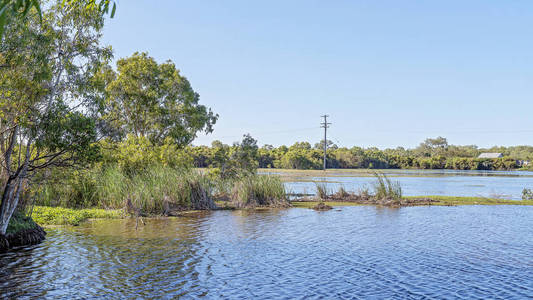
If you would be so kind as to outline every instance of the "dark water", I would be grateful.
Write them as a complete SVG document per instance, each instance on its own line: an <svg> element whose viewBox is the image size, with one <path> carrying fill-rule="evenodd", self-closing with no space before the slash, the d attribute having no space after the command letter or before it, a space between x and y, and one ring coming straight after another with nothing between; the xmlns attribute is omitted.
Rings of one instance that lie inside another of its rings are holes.
<svg viewBox="0 0 533 300"><path fill-rule="evenodd" d="M0 255L0 298L14 297L67 299L80 298L196 298L202 296L209 298L252 299L388 298L405 299L444 298L483 299L523 299L533 297L533 206L486 206L382 208L367 207L349 207L323 212L297 208L259 212L233 211L220 211L172 219L149 220L136 231L132 220L117 220L99 221L76 228L49 229L47 240L41 245Z"/></svg>
<svg viewBox="0 0 533 300"><path fill-rule="evenodd" d="M440 170L381 170L393 181L398 181L401 185L404 195L409 196L439 195L450 196L465 196L499 198L520 200L524 188L533 188L533 172L517 171L462 171ZM287 189L293 193L316 194L316 182L326 182L327 186L331 191L335 191L341 186L350 191L356 191L363 188L372 188L372 184L375 180L371 172L366 173L339 173L335 176L321 177L293 177L286 184Z"/></svg>

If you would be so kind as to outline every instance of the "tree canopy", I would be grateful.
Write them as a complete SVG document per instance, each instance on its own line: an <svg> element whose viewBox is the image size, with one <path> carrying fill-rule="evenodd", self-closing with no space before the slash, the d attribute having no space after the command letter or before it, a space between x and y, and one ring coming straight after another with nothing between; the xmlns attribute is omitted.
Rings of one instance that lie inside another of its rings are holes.
<svg viewBox="0 0 533 300"><path fill-rule="evenodd" d="M171 139L175 143L182 146L189 144L197 135L199 131L212 132L218 116L205 106L199 103L199 94L194 91L188 81L175 66L173 62L169 61L159 64L146 53L134 53L132 56L118 60L116 73L112 70L108 69L105 76L109 82L106 89L107 94L105 120L117 131L119 139L123 139L128 134L133 134L138 137L145 137L155 144L160 144L167 139Z"/></svg>

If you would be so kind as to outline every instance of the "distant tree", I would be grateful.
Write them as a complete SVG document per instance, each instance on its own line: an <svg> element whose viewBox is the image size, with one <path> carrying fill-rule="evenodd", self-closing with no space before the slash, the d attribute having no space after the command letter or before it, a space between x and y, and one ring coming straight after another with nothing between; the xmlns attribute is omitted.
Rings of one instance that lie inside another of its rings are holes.
<svg viewBox="0 0 533 300"><path fill-rule="evenodd" d="M314 148L314 149L323 150L324 148L324 140L322 140L318 143L315 143ZM338 149L338 146L331 141L332 140L327 140L327 148L330 149Z"/></svg>
<svg viewBox="0 0 533 300"><path fill-rule="evenodd" d="M300 149L306 150L310 150L311 148L311 144L308 142L295 142L291 147L290 145L289 150Z"/></svg>
<svg viewBox="0 0 533 300"><path fill-rule="evenodd" d="M420 145L416 150L421 156L425 156L428 157L434 155L444 155L444 154L448 148L448 143L446 138L440 136L436 138L429 138L427 139L422 143Z"/></svg>
<svg viewBox="0 0 533 300"><path fill-rule="evenodd" d="M212 132L218 116L205 106L199 103L199 95L192 88L188 80L182 76L171 61L159 64L146 53L134 53L131 57L120 59L117 63L117 74L108 69L103 76L109 82L106 89L107 95L105 120L119 131L120 137L125 137L129 132L139 137L147 137L153 144L159 144L167 138L171 138L177 145L184 146L192 142L200 131Z"/></svg>
<svg viewBox="0 0 533 300"><path fill-rule="evenodd" d="M229 156L227 158L223 163L221 167L221 173L222 177L233 177L241 175L248 175L256 172L258 165L258 150L257 141L249 134L244 134L241 142L234 143L230 150Z"/></svg>

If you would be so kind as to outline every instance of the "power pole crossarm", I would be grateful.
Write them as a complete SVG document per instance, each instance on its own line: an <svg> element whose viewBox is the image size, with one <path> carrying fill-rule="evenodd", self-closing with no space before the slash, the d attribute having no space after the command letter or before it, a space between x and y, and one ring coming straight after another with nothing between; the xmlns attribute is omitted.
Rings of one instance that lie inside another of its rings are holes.
<svg viewBox="0 0 533 300"><path fill-rule="evenodd" d="M323 115L324 121L325 122L321 123L321 127L324 128L324 144L323 146L324 150L323 169L325 171L327 167L327 128L332 124L327 122L327 117L328 119L329 115Z"/></svg>

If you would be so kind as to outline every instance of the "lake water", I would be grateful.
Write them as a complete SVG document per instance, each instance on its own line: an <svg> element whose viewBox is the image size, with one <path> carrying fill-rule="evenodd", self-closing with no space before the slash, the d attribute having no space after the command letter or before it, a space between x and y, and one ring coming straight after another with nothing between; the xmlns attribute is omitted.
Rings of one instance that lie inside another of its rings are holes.
<svg viewBox="0 0 533 300"><path fill-rule="evenodd" d="M359 299L378 298L414 299L435 298L492 299L524 299L533 297L533 206L480 206L381 208L370 206L353 206L321 212L300 208L252 212L244 211L218 211L201 213L185 217L147 220L146 225L135 230L135 220L101 220L73 228L48 229L47 241L39 245L0 254L0 298L39 298L62 299L94 298L111 299L134 298L196 298L200 297L230 299Z"/></svg>
<svg viewBox="0 0 533 300"><path fill-rule="evenodd" d="M409 196L439 195L452 196L468 196L498 198L520 200L524 188L533 188L533 172L521 171L463 171L441 170L380 170L392 180L400 182L404 195ZM350 191L357 191L362 188L372 188L372 184L375 180L371 172L342 172L336 173L334 171L326 176L300 176L296 173L287 178L291 180L285 184L290 193L312 194L316 193L316 182L325 182L329 190L334 192L341 186ZM285 176L289 174L275 171L269 173L278 174Z"/></svg>

